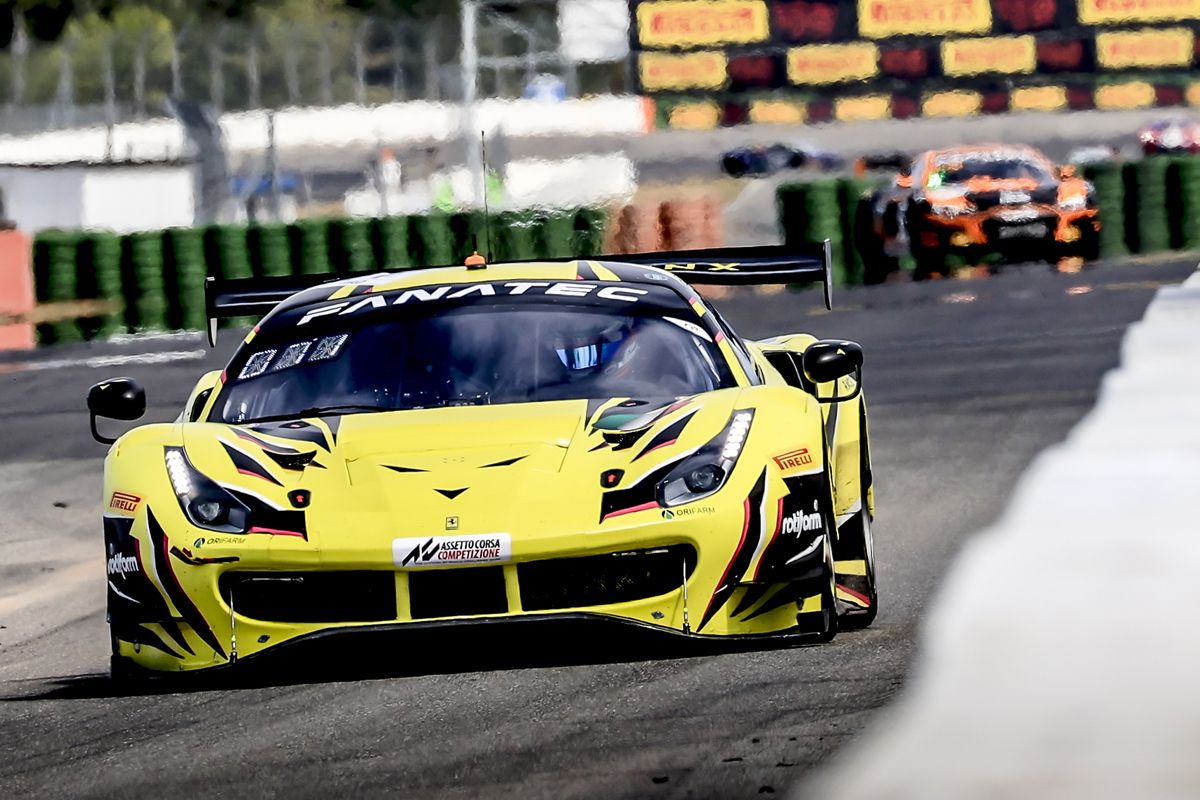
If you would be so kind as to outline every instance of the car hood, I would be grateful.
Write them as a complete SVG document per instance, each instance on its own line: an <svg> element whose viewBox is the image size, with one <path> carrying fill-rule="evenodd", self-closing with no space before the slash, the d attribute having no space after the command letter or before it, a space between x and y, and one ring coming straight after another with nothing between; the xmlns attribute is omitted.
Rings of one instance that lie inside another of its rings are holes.
<svg viewBox="0 0 1200 800"><path fill-rule="evenodd" d="M600 524L601 473L622 469L625 488L707 443L723 429L742 390L726 389L686 398L621 398L460 407L360 414L248 425L197 423L184 425L184 441L190 461L203 473L235 491L249 492L278 509L293 508L287 493L301 488L312 495L306 514L309 535L316 538L350 529L385 529L397 535L425 535L452 530L465 534L501 531L587 530Z"/></svg>

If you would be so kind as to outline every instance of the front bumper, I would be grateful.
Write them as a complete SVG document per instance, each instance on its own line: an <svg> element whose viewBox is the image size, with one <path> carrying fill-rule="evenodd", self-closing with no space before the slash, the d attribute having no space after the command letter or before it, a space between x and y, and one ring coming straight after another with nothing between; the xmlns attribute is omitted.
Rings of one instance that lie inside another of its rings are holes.
<svg viewBox="0 0 1200 800"><path fill-rule="evenodd" d="M159 606L159 616L147 615L145 604L134 607L110 590L109 605L115 656L140 668L158 672L181 672L223 667L297 641L327 641L335 647L359 634L440 627L489 626L502 622L588 619L622 623L689 638L769 637L796 632L822 611L818 585L802 568L790 574L790 584L740 584L697 633L703 615L734 556L749 504L728 505L705 514L662 516L657 508L630 514L628 527L541 539L537 549L519 549L515 539L513 559L505 563L416 569L395 568L384 535L379 555L360 549L323 549L316 543L283 536L202 537L189 528L169 537L148 510L127 532L139 540L140 566L171 602ZM813 567L819 568L820 548L816 549ZM177 539L191 547L171 545Z"/></svg>
<svg viewBox="0 0 1200 800"><path fill-rule="evenodd" d="M323 629L300 635L260 652L199 671L180 672L157 669L138 657L118 656L113 670L126 678L157 679L186 678L218 681L235 678L266 682L368 678L589 663L601 663L725 653L752 648L788 647L822 640L811 619L792 613L792 627L774 633L718 636L690 634L621 617L584 612L533 614L511 617L430 621Z"/></svg>
<svg viewBox="0 0 1200 800"><path fill-rule="evenodd" d="M921 244L927 247L961 251L978 250L1001 251L1040 247L1059 248L1072 245L1099 230L1099 220L1095 208L1066 212L1051 206L997 207L985 213L964 214L958 217L926 216L926 227L920 232Z"/></svg>

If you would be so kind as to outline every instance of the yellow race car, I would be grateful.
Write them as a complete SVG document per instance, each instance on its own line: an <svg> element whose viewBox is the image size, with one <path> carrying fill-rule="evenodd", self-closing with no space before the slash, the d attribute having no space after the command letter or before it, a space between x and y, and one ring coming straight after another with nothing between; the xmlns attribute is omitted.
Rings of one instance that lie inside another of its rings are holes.
<svg viewBox="0 0 1200 800"><path fill-rule="evenodd" d="M872 539L873 493L859 345L796 333L755 342L741 340L691 283L823 282L829 304L829 245L802 249L745 248L492 265L475 256L464 266L386 272L340 279L320 276L209 282L210 337L218 318L265 314L223 370L202 375L177 421L134 428L114 441L99 432L96 418L136 419L145 411L145 392L128 377L101 382L87 396L93 436L112 445L105 462L104 522L114 677L213 670L302 642L336 648L358 634L383 635L480 623L588 620L631 626L684 639L832 637L839 628L869 625L877 609Z"/></svg>

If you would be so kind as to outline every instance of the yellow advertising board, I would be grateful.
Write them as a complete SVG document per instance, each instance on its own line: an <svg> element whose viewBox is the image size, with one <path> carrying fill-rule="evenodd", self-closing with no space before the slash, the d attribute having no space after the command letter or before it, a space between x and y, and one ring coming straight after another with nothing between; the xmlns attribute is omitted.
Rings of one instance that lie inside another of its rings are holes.
<svg viewBox="0 0 1200 800"><path fill-rule="evenodd" d="M717 89L723 87L727 80L727 58L722 52L701 51L682 54L647 52L638 55L638 65L641 84L646 91L656 91L694 89Z"/></svg>
<svg viewBox="0 0 1200 800"><path fill-rule="evenodd" d="M1017 87L1010 95L1010 109L1014 111L1057 111L1066 108L1067 102L1066 88L1062 86Z"/></svg>
<svg viewBox="0 0 1200 800"><path fill-rule="evenodd" d="M1120 24L1148 22L1175 21L1190 19L1200 19L1200 0L1078 0L1078 13L1080 22L1086 25Z"/></svg>
<svg viewBox="0 0 1200 800"><path fill-rule="evenodd" d="M916 35L966 33L986 33L991 29L992 21L991 9L989 0L858 0L859 33L862 37L875 39L903 35Z"/></svg>
<svg viewBox="0 0 1200 800"><path fill-rule="evenodd" d="M1036 39L1030 35L1000 37L942 40L941 47L943 70L946 75L957 76L985 73L1020 74L1032 73L1036 67Z"/></svg>
<svg viewBox="0 0 1200 800"><path fill-rule="evenodd" d="M922 101L922 115L928 117L953 117L972 116L979 113L982 103L982 95L976 91L956 90L928 94Z"/></svg>
<svg viewBox="0 0 1200 800"><path fill-rule="evenodd" d="M1107 110L1120 110L1142 108L1152 106L1156 98L1153 86L1149 83L1140 81L1098 86L1095 91L1095 104L1098 109Z"/></svg>
<svg viewBox="0 0 1200 800"><path fill-rule="evenodd" d="M1096 36L1096 57L1098 65L1107 69L1139 67L1186 66L1192 62L1194 43L1194 33L1188 28L1149 28L1140 30L1100 32Z"/></svg>
<svg viewBox="0 0 1200 800"><path fill-rule="evenodd" d="M794 124L804 123L806 117L806 109L804 103L780 100L753 100L749 108L749 118L751 123Z"/></svg>
<svg viewBox="0 0 1200 800"><path fill-rule="evenodd" d="M890 117L891 111L891 98L887 95L867 95L855 97L841 97L835 100L834 117L840 121L872 121L884 119Z"/></svg>
<svg viewBox="0 0 1200 800"><path fill-rule="evenodd" d="M638 40L643 47L692 47L759 42L768 39L768 10L764 0L655 0L639 4L636 9Z"/></svg>
<svg viewBox="0 0 1200 800"><path fill-rule="evenodd" d="M866 79L875 76L878 70L878 47L872 43L859 42L846 44L827 44L809 45L790 48L787 53L787 69L789 81L796 84L825 84Z"/></svg>
<svg viewBox="0 0 1200 800"><path fill-rule="evenodd" d="M671 128L694 130L711 130L717 127L720 121L720 110L715 102L707 101L684 103L673 107L668 114L668 123Z"/></svg>

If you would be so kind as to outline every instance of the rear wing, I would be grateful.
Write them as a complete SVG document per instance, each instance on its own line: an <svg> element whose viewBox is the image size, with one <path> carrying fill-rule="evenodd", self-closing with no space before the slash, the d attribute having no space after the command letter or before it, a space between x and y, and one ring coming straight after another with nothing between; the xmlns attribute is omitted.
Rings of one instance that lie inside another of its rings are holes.
<svg viewBox="0 0 1200 800"><path fill-rule="evenodd" d="M830 240L801 245L718 248L634 254L619 254L580 258L657 267L672 273L689 284L732 285L822 283L826 308L832 310L832 266ZM282 301L308 288L336 281L373 279L390 274L414 272L414 268L401 268L346 275L320 274L220 280L209 276L205 283L205 302L209 345L215 347L218 321L223 318L264 316ZM532 259L523 263L543 262L552 259Z"/></svg>
<svg viewBox="0 0 1200 800"><path fill-rule="evenodd" d="M596 259L657 267L668 271L690 284L733 285L822 283L826 308L832 311L832 260L830 239L822 242L799 245L733 247L604 256Z"/></svg>

